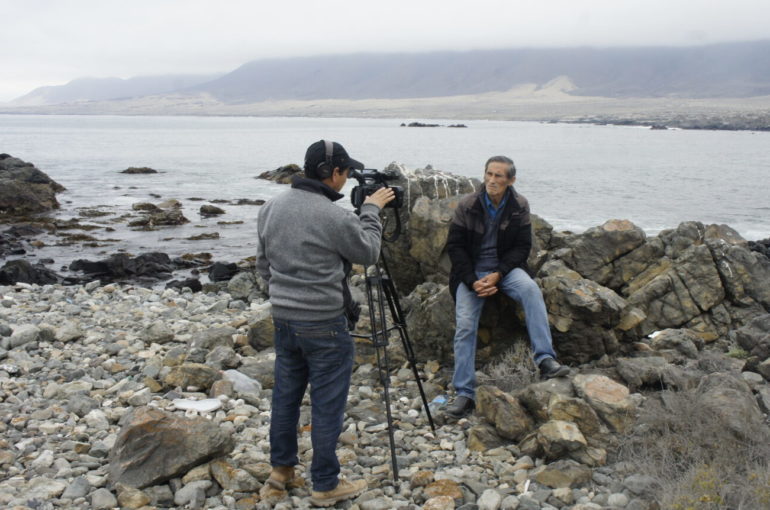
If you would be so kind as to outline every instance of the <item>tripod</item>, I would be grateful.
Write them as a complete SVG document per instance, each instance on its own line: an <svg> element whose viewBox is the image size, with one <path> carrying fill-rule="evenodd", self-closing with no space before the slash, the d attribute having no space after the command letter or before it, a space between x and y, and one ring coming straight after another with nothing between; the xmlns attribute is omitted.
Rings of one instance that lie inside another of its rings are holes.
<svg viewBox="0 0 770 510"><path fill-rule="evenodd" d="M370 339L375 347L379 377L382 385L386 410L391 457L394 481L398 481L398 468L395 449L394 433L389 391L390 383L389 360L387 349L389 332L394 329L398 330L406 356L411 368L419 390L425 412L432 430L436 432L433 420L415 362L414 352L408 334L404 315L387 264L384 254L381 249L379 261L366 271L366 290L371 326L371 335L352 335L358 338ZM385 305L386 301L389 308L393 323L391 327L387 325Z"/></svg>

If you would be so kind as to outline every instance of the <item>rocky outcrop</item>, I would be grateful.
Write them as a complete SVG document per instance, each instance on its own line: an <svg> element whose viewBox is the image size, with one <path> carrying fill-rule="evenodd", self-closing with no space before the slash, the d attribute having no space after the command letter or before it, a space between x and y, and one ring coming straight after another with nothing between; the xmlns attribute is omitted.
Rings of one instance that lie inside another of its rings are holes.
<svg viewBox="0 0 770 510"><path fill-rule="evenodd" d="M302 168L295 164L289 164L271 171L267 171L260 174L257 178L273 181L280 184L290 184L295 175L302 177L304 177L304 172Z"/></svg>
<svg viewBox="0 0 770 510"><path fill-rule="evenodd" d="M4 216L15 216L49 211L60 207L55 195L66 189L32 164L6 154L0 154L0 218Z"/></svg>
<svg viewBox="0 0 770 510"><path fill-rule="evenodd" d="M60 275L40 264L31 264L25 260L12 260L4 264L0 269L0 283L5 285L12 284L19 282L34 284L44 284L55 283L61 280Z"/></svg>

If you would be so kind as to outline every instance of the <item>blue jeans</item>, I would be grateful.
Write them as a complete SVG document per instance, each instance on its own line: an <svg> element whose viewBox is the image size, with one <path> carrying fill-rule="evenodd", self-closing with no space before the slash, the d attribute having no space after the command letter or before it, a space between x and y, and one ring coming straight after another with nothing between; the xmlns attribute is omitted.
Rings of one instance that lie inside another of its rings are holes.
<svg viewBox="0 0 770 510"><path fill-rule="evenodd" d="M486 298L478 297L475 292L460 282L456 296L456 331L454 339L454 348L455 368L452 383L457 394L475 399L475 360L477 341L477 331L482 311ZM522 268L516 268L508 273L498 284L498 289L521 304L524 310L526 323L535 362L539 364L545 358L557 358L552 346L552 340L545 306L540 288ZM477 272L477 277L481 279L491 272Z"/></svg>
<svg viewBox="0 0 770 510"><path fill-rule="evenodd" d="M342 430L343 420L350 382L354 353L354 343L348 331L345 316L327 321L303 321L274 319L276 356L270 432L271 462L272 466L295 466L298 462L297 429L302 399L309 382L311 403L313 457L310 471L314 491L330 491L337 486L340 467L336 452L337 440Z"/></svg>

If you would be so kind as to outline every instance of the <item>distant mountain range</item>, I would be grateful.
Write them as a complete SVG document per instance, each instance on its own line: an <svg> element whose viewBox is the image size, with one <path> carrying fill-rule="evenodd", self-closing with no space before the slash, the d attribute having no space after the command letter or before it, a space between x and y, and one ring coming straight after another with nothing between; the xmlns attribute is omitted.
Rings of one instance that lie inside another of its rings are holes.
<svg viewBox="0 0 770 510"><path fill-rule="evenodd" d="M246 104L274 100L361 99L389 99L443 97L505 91L523 84L543 85L558 77L567 77L573 86L572 95L623 98L681 97L686 98L735 98L770 95L770 40L691 47L518 49L406 54L361 54L258 60L247 63L232 72L218 76L161 76L120 79L79 79L62 86L42 87L12 102L16 105L46 105L86 101L99 101L169 94L192 96L206 94L225 104Z"/></svg>
<svg viewBox="0 0 770 510"><path fill-rule="evenodd" d="M12 101L14 105L25 106L48 105L89 101L100 101L142 97L152 95L171 93L220 78L221 73L201 75L178 75L144 76L127 79L113 78L79 78L60 86L47 86L36 88L31 92Z"/></svg>

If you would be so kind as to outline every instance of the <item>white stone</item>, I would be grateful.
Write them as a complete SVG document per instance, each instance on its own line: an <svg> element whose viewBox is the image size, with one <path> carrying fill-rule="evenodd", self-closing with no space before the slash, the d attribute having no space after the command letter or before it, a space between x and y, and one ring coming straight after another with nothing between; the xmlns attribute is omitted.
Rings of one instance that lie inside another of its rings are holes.
<svg viewBox="0 0 770 510"><path fill-rule="evenodd" d="M214 398L214 399L195 400L189 399L174 399L172 402L177 409L184 410L191 410L203 413L207 413L215 411L222 407L222 403L219 399Z"/></svg>

